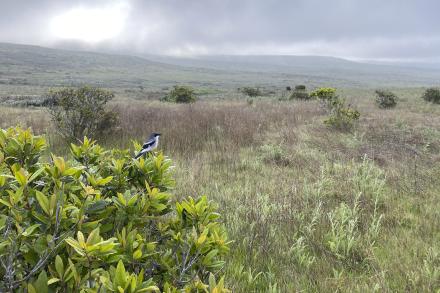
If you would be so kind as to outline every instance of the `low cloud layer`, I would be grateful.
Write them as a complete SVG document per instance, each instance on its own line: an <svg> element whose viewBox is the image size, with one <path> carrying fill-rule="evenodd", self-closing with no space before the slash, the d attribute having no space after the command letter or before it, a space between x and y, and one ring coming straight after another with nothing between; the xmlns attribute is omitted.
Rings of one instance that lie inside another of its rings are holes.
<svg viewBox="0 0 440 293"><path fill-rule="evenodd" d="M239 0L106 0L36 0L32 1L16 0L0 0L0 41L70 48L80 48L141 54L195 55L206 54L276 54L327 55L358 59L434 61L440 60L440 19L437 15L440 10L440 1L434 0Z"/></svg>

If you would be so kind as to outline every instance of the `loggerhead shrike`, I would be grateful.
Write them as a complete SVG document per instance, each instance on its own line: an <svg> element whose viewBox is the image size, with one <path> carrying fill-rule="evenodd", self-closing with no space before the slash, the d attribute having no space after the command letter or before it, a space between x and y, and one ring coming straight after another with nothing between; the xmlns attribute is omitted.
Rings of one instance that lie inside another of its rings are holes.
<svg viewBox="0 0 440 293"><path fill-rule="evenodd" d="M140 151L135 157L135 159L137 159L143 155L151 151L157 147L158 145L160 133L152 133L143 145L141 150Z"/></svg>

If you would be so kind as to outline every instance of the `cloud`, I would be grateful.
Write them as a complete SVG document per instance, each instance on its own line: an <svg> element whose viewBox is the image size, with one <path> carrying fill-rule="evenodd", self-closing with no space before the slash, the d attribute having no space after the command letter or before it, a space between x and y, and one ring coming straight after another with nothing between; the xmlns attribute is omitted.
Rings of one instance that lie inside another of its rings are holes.
<svg viewBox="0 0 440 293"><path fill-rule="evenodd" d="M440 1L432 0L258 0L124 0L117 1L55 0L40 0L28 1L18 0L3 4L0 13L0 41L31 43L54 46L77 47L142 54L146 53L184 55L211 54L276 54L329 55L353 58L386 59L421 59L440 58L440 20L436 15L440 8ZM49 28L51 19L75 9L94 10L104 9L113 3L123 3L130 8L124 20L123 30L111 38L98 42L83 40L68 40L60 38L60 32L54 35Z"/></svg>

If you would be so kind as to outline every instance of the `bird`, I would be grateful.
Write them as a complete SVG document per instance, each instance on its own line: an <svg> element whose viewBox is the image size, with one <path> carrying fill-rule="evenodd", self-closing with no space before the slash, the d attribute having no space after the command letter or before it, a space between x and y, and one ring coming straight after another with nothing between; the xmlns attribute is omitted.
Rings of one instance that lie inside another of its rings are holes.
<svg viewBox="0 0 440 293"><path fill-rule="evenodd" d="M160 133L153 132L148 138L142 146L142 148L139 152L134 158L137 159L143 155L151 151L157 147L159 142Z"/></svg>

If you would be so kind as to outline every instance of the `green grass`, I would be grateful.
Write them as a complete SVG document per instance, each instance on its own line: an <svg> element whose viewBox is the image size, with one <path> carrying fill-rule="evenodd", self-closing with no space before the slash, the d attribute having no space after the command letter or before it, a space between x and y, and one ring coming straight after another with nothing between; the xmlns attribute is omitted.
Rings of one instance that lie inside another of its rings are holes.
<svg viewBox="0 0 440 293"><path fill-rule="evenodd" d="M324 126L325 113L317 102L283 102L267 98L256 99L253 104L238 100L200 101L192 105L178 105L153 101L116 101L112 105L121 115L121 131L112 137L100 139L102 144L128 148L132 139L143 140L150 131L157 130L163 133L160 148L174 160L177 186L174 191L176 198L206 195L217 203L230 237L234 242L224 271L229 288L236 292L372 292L434 292L440 289L440 225L438 213L440 209L440 107L425 103L420 97L421 89L394 89L400 99L396 108L387 110L378 109L374 103L373 90L345 90L341 93L361 114L361 119L351 132L339 132ZM48 136L53 146L52 150L59 154L67 153L66 147L54 133L44 110L35 108L3 108L1 110L0 122L3 127L20 123Z"/></svg>

